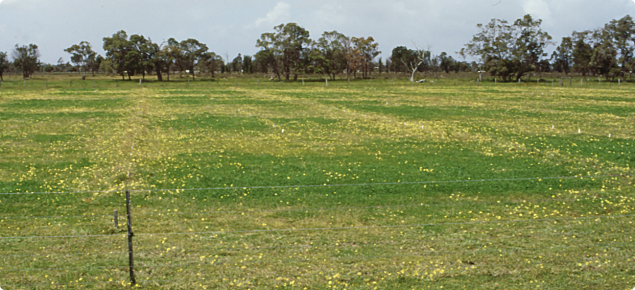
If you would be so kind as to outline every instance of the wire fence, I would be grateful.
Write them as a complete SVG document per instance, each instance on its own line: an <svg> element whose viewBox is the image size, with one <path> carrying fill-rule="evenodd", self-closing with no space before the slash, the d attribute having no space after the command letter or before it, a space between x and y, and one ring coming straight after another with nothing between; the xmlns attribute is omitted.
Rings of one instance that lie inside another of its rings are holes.
<svg viewBox="0 0 635 290"><path fill-rule="evenodd" d="M635 208L629 208L615 213L599 214L595 212L562 213L558 216L530 216L526 218L515 218L495 216L438 221L419 223L399 223L397 219L384 219L373 221L367 211L396 212L412 209L453 209L462 206L478 208L562 204L589 203L598 202L579 198L538 199L388 204L372 206L344 206L227 210L219 207L201 211L161 212L135 212L136 222L146 226L133 234L131 216L121 215L122 224L130 225L127 232L112 230L108 233L9 235L0 236L0 248L4 249L0 257L0 271L8 281L0 281L0 287L57 287L87 285L135 284L134 271L146 279L143 283L160 283L172 280L160 278L173 268L218 269L250 266L263 269L319 263L345 265L357 265L370 261L364 274L369 277L377 273L370 264L379 265L394 272L400 267L397 261L422 261L434 258L451 265L455 258L462 259L477 255L485 260L463 265L471 269L496 268L518 265L524 259L538 265L587 263L589 257L601 252L610 253L616 262L610 265L622 265L621 257L634 256L632 220L635 215ZM15 216L0 217L0 227L13 227L50 233L76 229L78 225L95 225L97 230L113 223L113 215L92 213L88 214ZM389 186L443 183L516 182L559 179L629 178L634 174L613 174L606 175L566 176L550 177L381 183L224 187L168 189L132 190L127 194L169 191L202 191L248 189L336 187L341 186ZM289 223L256 226L248 219L259 220L282 213L288 214L318 212L326 216L335 213L355 212L367 221L360 224L307 227L284 227ZM32 280L39 272L100 273L116 277L115 281L83 281L73 278L75 282L67 284L69 277L49 283L38 283ZM187 229L178 230L180 226L166 226L164 231L153 231L171 223L175 217L186 221L191 216L213 219L230 219L226 229L199 230ZM66 220L69 227L44 226L36 227L32 222L46 222L53 220ZM498 235L491 232L503 228L517 229L517 234ZM56 192L36 193L3 193L7 195L52 194ZM138 240L138 251L132 251L132 237ZM567 260L556 253L566 253L578 258ZM256 279L253 273L241 276L243 280ZM504 257L513 261L501 264L495 259ZM536 254L543 255L552 260L537 259L531 260ZM297 277L318 275L314 270ZM25 246L30 243L47 246L39 248ZM564 244L547 244L556 240L566 241ZM123 192L122 191L92 191L89 193ZM89 248L85 250L72 250L78 246ZM177 238L167 247L164 242ZM17 262L12 268L5 262ZM171 263L160 263L169 257ZM103 250L106 245L112 245L111 249ZM130 247L126 252L125 239ZM85 192L57 192L61 194ZM128 203L128 210L135 209ZM171 245L181 245L170 249Z"/></svg>
<svg viewBox="0 0 635 290"><path fill-rule="evenodd" d="M237 248L227 247L198 248L180 249L189 254L194 253L205 253L221 251L253 251L264 250L321 248L332 248L371 245L373 246L382 245L404 244L426 242L452 242L469 241L469 239L463 238L449 238L438 237L434 238L423 238L407 240L403 239L397 242L371 242L364 240L341 243L311 244L305 244L277 246L268 244L264 246L254 246ZM10 258L12 257L19 258L42 257L52 258L56 257L69 256L114 255L124 255L129 253L124 251L89 252L82 251L80 252L68 252L64 253L50 252L35 254L8 254L0 255L0 257ZM479 240L492 240L519 239L523 238L532 239L554 236L564 236L571 237L587 235L596 233L596 231L586 230L588 231L581 231L561 233L529 234L524 234L501 236L490 236L480 237ZM137 250L136 254L144 254L161 253L165 251L161 250ZM620 235L635 232L635 228L621 232ZM613 232L606 230L600 233L605 237Z"/></svg>
<svg viewBox="0 0 635 290"><path fill-rule="evenodd" d="M329 207L307 208L287 208L265 209L229 210L223 210L220 208L213 210L190 212L167 212L167 211L147 213L136 213L135 216L160 216L183 215L198 215L221 214L267 213L272 212L295 212L332 211L371 209L409 208L414 207L454 206L463 205L509 204L530 203L569 202L576 201L576 199L541 199L539 200L505 201L476 202L433 203L406 204L394 205L387 205L348 207ZM74 218L93 219L106 217L110 219L113 215L87 215L64 215L42 216L10 216L0 217L0 219L39 219L44 220L51 219ZM118 217L125 220L126 216Z"/></svg>
<svg viewBox="0 0 635 290"><path fill-rule="evenodd" d="M0 195L21 195L44 194L57 194L114 193L121 193L127 191L131 193L144 193L172 191L176 192L197 191L231 190L260 189L283 189L294 188L337 187L364 186L408 185L421 185L432 184L455 183L499 182L504 181L526 181L563 179L577 179L594 178L617 177L630 177L635 176L635 174L609 174L607 175L581 175L567 176L545 177L500 178L494 179L439 180L428 181L396 182L370 183L352 183L338 184L280 185L241 186L219 187L195 188L180 188L158 189L133 189L127 190L123 189L115 190L91 191L67 191L45 192L10 192L0 193Z"/></svg>

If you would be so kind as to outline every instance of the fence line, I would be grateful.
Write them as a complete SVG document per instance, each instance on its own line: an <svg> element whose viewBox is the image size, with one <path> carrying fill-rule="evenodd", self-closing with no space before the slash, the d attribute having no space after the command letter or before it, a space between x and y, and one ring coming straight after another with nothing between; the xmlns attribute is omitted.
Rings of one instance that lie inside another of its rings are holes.
<svg viewBox="0 0 635 290"><path fill-rule="evenodd" d="M94 190L96 191L67 191L45 192L10 192L0 193L0 195L30 195L51 194L66 194L85 193L115 193L119 192L122 193L126 191L124 190L108 190L100 191Z"/></svg>
<svg viewBox="0 0 635 290"><path fill-rule="evenodd" d="M203 214L226 213L254 213L292 211L312 211L335 210L360 209L376 209L389 208L412 207L424 207L450 205L471 205L494 204L506 204L527 203L550 202L561 202L559 201L569 202L576 201L576 199L542 199L538 200L509 201L475 202L468 202L446 203L414 204L410 205L406 204L387 206L371 206L347 207L302 208L277 209L261 210L243 210L245 211L233 210L221 211L220 208L216 211L184 212L166 212L144 213L134 214L137 216L185 215L190 214L194 215ZM68 216L61 215L57 216L26 216L4 217L0 217L0 219L36 219L59 218L93 217L113 217L113 215L78 215ZM127 216L119 216L119 219L125 220Z"/></svg>
<svg viewBox="0 0 635 290"><path fill-rule="evenodd" d="M385 258L414 257L445 256L453 254L459 254L485 252L493 252L500 253L504 251L506 252L523 251L529 251L545 249L559 249L576 248L598 246L600 247L620 244L618 245L630 244L630 242L611 242L609 243L576 245L559 246L555 247L551 246L542 247L524 248L500 249L484 249L482 248L470 250L452 251L429 251L421 253L413 254L385 255L363 256L333 257L326 258L331 261L355 259L361 259L366 260L370 259ZM199 262L195 263L144 265L137 266L143 268L170 267L191 266L219 266L236 262L230 261L226 261L218 263L214 262L202 263ZM303 261L307 262L313 260L306 258L295 258L293 259L270 259L246 260L240 263L243 264L254 264L277 263L282 263ZM325 260L323 257L316 260Z"/></svg>
<svg viewBox="0 0 635 290"><path fill-rule="evenodd" d="M179 232L157 233L146 233L134 234L137 236L147 236L188 235L193 235L210 234L215 235L222 234L245 233L272 232L283 232L306 231L320 231L337 230L358 229L381 228L392 228L415 227L440 226L449 225L479 224L502 223L514 223L547 221L570 220L590 219L609 218L635 217L635 214L631 215L621 215L611 216L611 215L579 217L563 218L550 218L534 219L512 220L473 221L469 222L458 222L436 223L415 224L403 225L386 225L364 226L338 227L314 228L301 228L297 229L293 228L279 229L249 230L221 231L191 232Z"/></svg>
<svg viewBox="0 0 635 290"><path fill-rule="evenodd" d="M528 200L520 201L507 201L485 202L468 202L446 203L421 204L403 205L381 206L371 206L349 207L312 208L308 208L304 209L300 208L280 209L261 210L227 211L221 211L220 209L217 211L187 212L172 212L150 213L134 214L137 216L175 215L200 214L229 213L249 213L272 212L280 212L311 211L334 210L361 209L374 209L391 208L414 207L427 207L432 206L455 205L467 205L490 204L504 204L527 203L547 202L576 201L575 199L543 199L539 200L527 201Z"/></svg>
<svg viewBox="0 0 635 290"><path fill-rule="evenodd" d="M124 268L128 268L128 264L124 266L99 266L77 267L72 267L54 268L56 267L50 268L18 268L0 269L0 272L23 271L37 271L58 270L68 270L89 269L113 269Z"/></svg>
<svg viewBox="0 0 635 290"><path fill-rule="evenodd" d="M62 215L58 215L56 216L10 216L0 217L0 219L38 219L59 218L84 218L93 217L97 218L104 217L111 217L114 215L67 215L69 216ZM119 218L125 218L125 216L121 217Z"/></svg>
<svg viewBox="0 0 635 290"><path fill-rule="evenodd" d="M481 265L469 264L462 268L476 270L484 268L496 267L514 265L518 265L518 263L502 263ZM574 263L580 263L580 260L561 260L559 261L552 261L536 262L531 264L537 266L544 265L560 265ZM322 274L316 273L304 273L306 274L290 276L296 278L300 276L309 276L316 275L314 276L326 275L326 273ZM346 274L340 274L339 278L340 277L352 276L353 277L360 277L354 272L350 272ZM153 279L150 281L157 282L174 282L174 280L168 279ZM384 273L384 271L365 271L364 274L371 274ZM174 265L177 266L189 266L194 265L205 266L209 266L206 264L185 264L181 265ZM258 276L250 276L244 279L247 280L259 278ZM429 264L420 264L426 266Z"/></svg>
<svg viewBox="0 0 635 290"><path fill-rule="evenodd" d="M43 285L72 285L95 284L120 284L122 281L102 281L98 282L70 283L63 283L49 284L45 283L35 284L6 284L3 286L20 286ZM548 265L553 265L570 264L586 262L587 261L573 260L560 260L556 261L552 260L553 261L537 261L530 263L535 266ZM464 267L476 270L484 268L514 265L518 265L517 261L516 262L502 263L480 265L474 264L469 264ZM192 263L183 264L169 265L169 264L140 266L138 267L147 268L172 267L197 266L210 266L211 264ZM172 282L175 280L167 279L154 279L150 280L142 280L148 282ZM353 272L346 274L340 274L340 276L357 276L357 274ZM381 258L402 257L404 256L402 254L397 256L376 256ZM373 271L369 272L365 272L365 274L370 274L381 273L384 271ZM301 275L303 276L320 275L316 273L308 273ZM246 279L253 279L257 277L247 277ZM213 264L216 265L225 265L223 264ZM421 265L427 265L426 263Z"/></svg>
<svg viewBox="0 0 635 290"><path fill-rule="evenodd" d="M199 249L195 250L187 249L179 249L185 251L185 253L198 253L221 250L232 251L251 250L267 250L301 248L323 248L332 247L334 248L352 246L364 246L389 245L412 242L412 240L402 240L399 242L376 242L372 243L368 242L361 242L357 243L353 242L334 244L308 244L288 246L256 247L240 248L220 247ZM83 252L58 253L19 255L0 255L0 257L26 257L59 256L77 256L126 254L130 252L124 251L115 252L111 251L109 252L93 252L89 253ZM528 238L554 236L562 235L569 236L579 236L582 234L588 234L596 231L587 231L587 232L535 234L528 236L518 235L510 236L480 237L479 240L507 239L510 238ZM464 241L468 240L463 238L449 239L436 239L418 239L417 242L428 241L440 242L457 241ZM136 253L161 253L165 250L145 250L143 251L139 251ZM598 233L599 234L606 234L609 232L603 233Z"/></svg>
<svg viewBox="0 0 635 290"><path fill-rule="evenodd" d="M589 247L601 247L613 245L618 245L631 244L631 242L607 242L607 243L559 246L552 246L525 248L513 248L499 249L495 248L485 249L481 248L469 250L453 251L430 251L414 254L386 255L364 256L334 257L327 258L329 260L370 259L386 258L409 257L423 257L470 253L487 252L495 252L499 253L503 252L528 251L548 249L563 249ZM23 271L69 270L88 269L108 269L127 268L128 266L93 266L89 267L75 267L53 268L20 268L0 269L0 272ZM214 262L210 263L193 263L146 265L139 265L136 267L145 268L173 267L194 266L219 266L231 263L230 261L219 263ZM264 263L281 263L303 261L311 261L310 258L299 259L255 260L243 261L242 264ZM554 261L550 262L537 262L534 264L540 264L559 263L565 261ZM494 266L509 265L510 263L502 264L489 264L481 266ZM27 285L25 284L7 284L10 285ZM566 262L578 262L572 260ZM113 281L115 284L120 282ZM68 283L71 284L78 284L76 283Z"/></svg>
<svg viewBox="0 0 635 290"><path fill-rule="evenodd" d="M85 285L106 284L113 284L117 283L118 284L122 282L116 281L100 281L98 282L92 282L62 283L40 283L20 284L4 284L0 285L1 286L6 286L4 287L11 286L45 286L45 285L50 287L53 286L58 286L79 285Z"/></svg>
<svg viewBox="0 0 635 290"><path fill-rule="evenodd" d="M387 245L413 242L413 240L402 240L399 242L352 242L333 244L307 244L288 246L280 246L262 247L258 246L245 248L245 247L236 248L224 247L205 248L193 250L189 249L179 249L185 251L185 253L197 253L221 250L231 251L250 250L288 249L295 248L330 247L343 247L350 246ZM64 256L76 256L128 254L128 251L110 252L81 252L59 253L26 254L24 255L18 254L4 255L0 255L0 257L21 257ZM486 237L479 237L479 240L489 240L515 238L526 238L543 237L563 235L568 236L579 236L583 234L587 235L591 233L595 233L595 229L594 231L558 233L532 234L530 236L520 235L496 236ZM464 238L446 239L433 239L417 239L416 242L429 241L439 242L458 241L464 241L469 240ZM165 250L143 250L141 251L136 251L136 253L161 253ZM599 232L596 234L604 234L617 233L614 231L609 232ZM628 232L635 231L634 229Z"/></svg>
<svg viewBox="0 0 635 290"><path fill-rule="evenodd" d="M635 174L610 174L606 175L584 175L566 176L544 177L507 178L487 179L448 180L428 181L398 182L368 183L323 184L303 185L282 185L260 186L243 186L221 187L195 188L150 189L146 189L128 190L132 193L154 192L175 191L194 191L217 190L230 190L253 189L270 189L293 188L337 187L354 186L371 186L394 185L438 184L451 183L495 182L500 181L520 181L541 180L589 178L618 177L626 177L635 176ZM24 195L47 194L63 194L86 193L106 193L125 192L125 190L106 190L104 191L69 191L47 192L12 192L0 193L0 195Z"/></svg>
<svg viewBox="0 0 635 290"><path fill-rule="evenodd" d="M341 247L357 245L357 246L374 245L382 245L399 244L399 242L380 242L376 243L362 242L357 243L349 242L347 243L339 243L339 245L331 244L315 244L313 245L309 244L288 246L260 247L238 248L221 247L209 248L197 250L186 250L184 251L193 253L198 252L204 252L212 250L226 250L230 251L235 250L250 250L277 249L300 248L323 247ZM577 232L573 233L560 233L538 234L533 234L530 236L522 236L518 235L514 236L479 237L479 240L508 239L509 238L523 238L544 237L561 235L574 236L579 236L582 232ZM465 241L469 239L457 238L455 239L417 239L416 242L431 241L437 242L458 241ZM401 240L401 242L409 242L412 240ZM590 232L584 232L584 234L588 234ZM154 251L146 251L150 253Z"/></svg>
<svg viewBox="0 0 635 290"><path fill-rule="evenodd" d="M634 217L634 215L613 215L591 216L585 216L565 218L547 218L508 220L476 221L466 222L431 223L419 224L397 225L352 226L350 227L335 227L313 228L297 228L274 229L252 230L216 231L194 232L178 232L156 233L138 233L134 236L153 236L180 235L223 234L246 233L271 232L283 232L306 231L324 231L335 230L358 229L381 228L425 227L432 226L475 224L506 223L514 223L547 221L570 220L590 219L609 218ZM100 237L116 237L127 236L127 234L114 234L112 235L71 235L49 236L26 236L4 237L0 237L0 240L9 239L36 239L59 238L77 238Z"/></svg>
<svg viewBox="0 0 635 290"><path fill-rule="evenodd" d="M618 177L635 176L635 174L621 174L619 175L605 175L571 176L549 177L539 177L499 179L452 180L432 181L399 182L370 183L334 184L310 185L269 186L248 186L200 188L182 189L159 189L137 190L130 190L130 192L150 192L173 191L190 191L213 190L229 190L252 189L267 189L290 188L302 188L325 187L361 186L401 185L428 184L457 183L484 182L507 181L518 181L539 180L544 179L548 180L555 179L565 179L588 178L613 177Z"/></svg>
<svg viewBox="0 0 635 290"><path fill-rule="evenodd" d="M107 235L103 234L105 235L70 235L48 236L20 236L4 237L0 237L0 240L9 239L33 239L64 238L82 238L103 237L125 237L128 235L126 234L119 234Z"/></svg>
<svg viewBox="0 0 635 290"><path fill-rule="evenodd" d="M103 255L126 254L129 252L125 251L121 251L117 252L113 251L108 251L110 252L76 252L62 253L30 254L23 254L25 255L20 254L0 255L0 257L33 257L52 256L50 257L57 256L78 256L99 255Z"/></svg>

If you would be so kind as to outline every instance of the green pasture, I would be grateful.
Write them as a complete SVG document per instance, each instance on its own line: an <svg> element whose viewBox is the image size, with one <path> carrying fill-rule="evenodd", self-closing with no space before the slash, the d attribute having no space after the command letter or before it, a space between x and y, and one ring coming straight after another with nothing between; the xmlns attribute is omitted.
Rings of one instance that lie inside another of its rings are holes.
<svg viewBox="0 0 635 290"><path fill-rule="evenodd" d="M322 79L288 82L269 81L265 78L203 78L165 82L95 78L59 77L26 81L11 79L0 84L0 288L5 289L129 289L125 190L131 190L136 287L152 289L632 289L635 285L635 249L634 245L635 193L633 182L635 159L635 97L633 84L575 80L560 87L557 79L545 78L517 84L460 78L413 84L402 78L326 82ZM114 226L113 211L119 212L119 227Z"/></svg>

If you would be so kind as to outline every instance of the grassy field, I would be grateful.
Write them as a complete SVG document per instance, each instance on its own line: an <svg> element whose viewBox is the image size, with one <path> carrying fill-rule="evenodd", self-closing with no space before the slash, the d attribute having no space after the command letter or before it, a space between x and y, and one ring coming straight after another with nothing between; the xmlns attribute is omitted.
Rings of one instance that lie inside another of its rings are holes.
<svg viewBox="0 0 635 290"><path fill-rule="evenodd" d="M632 84L590 84L559 87L550 81L506 84L486 82L479 85L468 79L441 79L436 82L413 85L401 78L355 81L278 83L252 78L143 83L101 78L80 81L61 78L3 82L0 87L0 193L0 288L5 289L121 289L129 287L125 190L131 190L135 272L139 288L157 289L632 289L635 285L635 255L633 221L635 217L635 189L633 181L635 158L635 97ZM119 212L119 227L114 227L113 210Z"/></svg>

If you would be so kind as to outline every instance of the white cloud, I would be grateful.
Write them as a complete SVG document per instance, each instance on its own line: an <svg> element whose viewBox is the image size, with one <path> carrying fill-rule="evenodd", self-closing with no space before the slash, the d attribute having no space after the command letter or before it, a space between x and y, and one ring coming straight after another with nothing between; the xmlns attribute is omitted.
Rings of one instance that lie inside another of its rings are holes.
<svg viewBox="0 0 635 290"><path fill-rule="evenodd" d="M522 5L522 7L526 14L530 14L536 18L545 20L550 18L551 14L549 4L544 0L525 0Z"/></svg>
<svg viewBox="0 0 635 290"><path fill-rule="evenodd" d="M278 2L274 8L265 15L267 16L259 18L255 21L254 26L258 27L264 24L275 24L277 20L279 23L281 18L289 17L290 5L284 2Z"/></svg>

